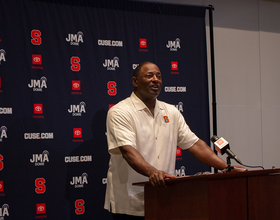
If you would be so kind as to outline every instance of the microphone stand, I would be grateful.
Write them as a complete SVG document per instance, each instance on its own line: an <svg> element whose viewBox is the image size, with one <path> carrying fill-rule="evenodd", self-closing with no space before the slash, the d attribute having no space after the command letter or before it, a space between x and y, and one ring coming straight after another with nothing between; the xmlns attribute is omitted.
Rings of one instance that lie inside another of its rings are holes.
<svg viewBox="0 0 280 220"><path fill-rule="evenodd" d="M227 165L227 171L230 172L231 172L232 168L233 169L235 168L231 166L231 159L230 161L231 157L229 156L227 156L226 160L227 158L227 163L228 167Z"/></svg>

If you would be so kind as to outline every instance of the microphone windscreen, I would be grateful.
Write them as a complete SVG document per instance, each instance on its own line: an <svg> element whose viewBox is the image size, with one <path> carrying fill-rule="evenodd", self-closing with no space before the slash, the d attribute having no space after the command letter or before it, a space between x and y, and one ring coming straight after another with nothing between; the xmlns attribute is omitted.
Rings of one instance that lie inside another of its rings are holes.
<svg viewBox="0 0 280 220"><path fill-rule="evenodd" d="M215 135L214 134L211 138L211 140L213 143L217 141L219 138Z"/></svg>

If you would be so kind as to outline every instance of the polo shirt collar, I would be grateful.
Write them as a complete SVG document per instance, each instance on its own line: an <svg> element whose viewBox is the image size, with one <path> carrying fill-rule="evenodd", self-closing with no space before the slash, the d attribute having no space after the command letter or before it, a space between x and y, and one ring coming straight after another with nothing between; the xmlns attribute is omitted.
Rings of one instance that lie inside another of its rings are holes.
<svg viewBox="0 0 280 220"><path fill-rule="evenodd" d="M130 95L132 102L138 111L146 109L149 110L145 104L136 96L134 92L132 92L131 97ZM162 107L160 102L156 99L156 102L154 115L156 116L159 111L164 109L162 108L164 107Z"/></svg>

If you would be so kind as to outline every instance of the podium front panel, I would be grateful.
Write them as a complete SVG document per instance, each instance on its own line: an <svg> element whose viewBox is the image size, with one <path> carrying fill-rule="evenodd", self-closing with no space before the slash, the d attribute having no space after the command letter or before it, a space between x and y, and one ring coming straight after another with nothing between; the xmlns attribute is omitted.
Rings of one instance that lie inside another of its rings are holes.
<svg viewBox="0 0 280 220"><path fill-rule="evenodd" d="M184 219L207 220L209 215L208 202L208 186L207 181L191 181L189 182L178 182L175 184L171 184L166 187L154 187L151 185L145 185L145 220L159 220Z"/></svg>
<svg viewBox="0 0 280 220"><path fill-rule="evenodd" d="M254 176L248 178L248 204L249 220L262 220L266 219L273 220L280 219L280 175L276 173L276 174L272 173L271 175L261 176Z"/></svg>
<svg viewBox="0 0 280 220"><path fill-rule="evenodd" d="M247 220L247 182L246 178L242 177L235 178L217 179L209 180L209 219L214 220L225 220L223 219L232 220Z"/></svg>

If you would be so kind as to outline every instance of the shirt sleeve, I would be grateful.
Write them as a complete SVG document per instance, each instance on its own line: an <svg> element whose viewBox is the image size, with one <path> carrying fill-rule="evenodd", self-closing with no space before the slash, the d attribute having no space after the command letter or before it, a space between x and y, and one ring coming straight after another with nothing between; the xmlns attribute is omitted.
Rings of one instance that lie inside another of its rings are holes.
<svg viewBox="0 0 280 220"><path fill-rule="evenodd" d="M130 114L129 113L113 107L109 110L107 117L107 121L106 124L107 128L107 132L108 150L110 154L119 155L121 154L119 147L126 145L129 145L135 148L136 146L135 136L135 132L133 126L133 121Z"/></svg>
<svg viewBox="0 0 280 220"><path fill-rule="evenodd" d="M183 149L187 149L193 146L199 139L191 130L189 126L186 123L184 118L180 112L178 110L178 146Z"/></svg>

